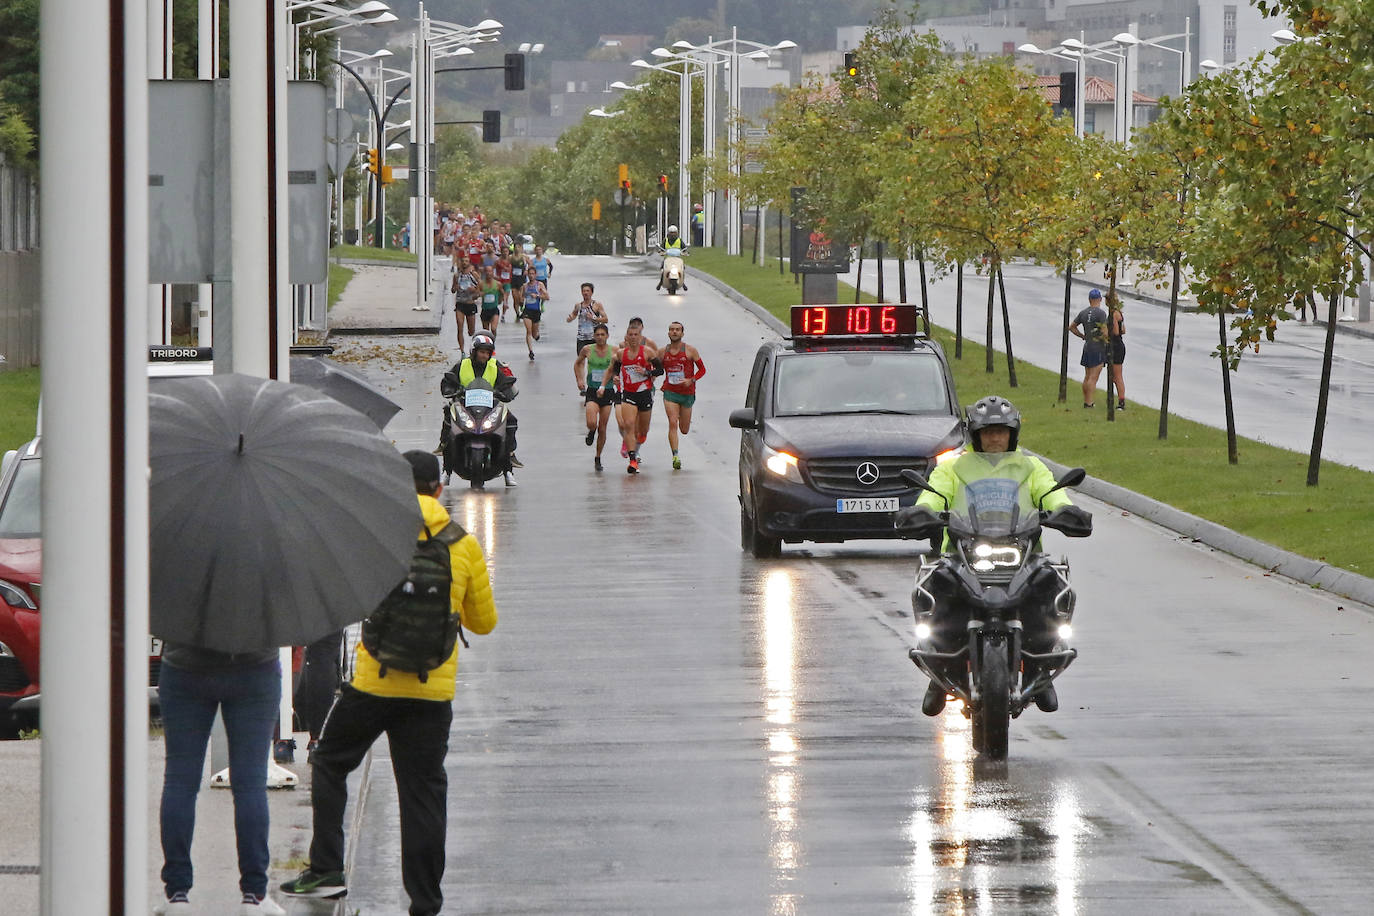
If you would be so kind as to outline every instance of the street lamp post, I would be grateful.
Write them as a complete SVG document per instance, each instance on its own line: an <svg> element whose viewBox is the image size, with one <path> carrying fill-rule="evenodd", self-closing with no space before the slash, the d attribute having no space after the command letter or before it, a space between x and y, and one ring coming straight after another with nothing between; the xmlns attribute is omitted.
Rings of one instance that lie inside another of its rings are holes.
<svg viewBox="0 0 1374 916"><path fill-rule="evenodd" d="M766 44L738 39L737 29L732 28L731 38L718 41L709 40L699 46L683 41L675 42L672 47L694 57L702 53L713 55L723 61L728 71L727 94L727 155L734 194L731 198L727 213L727 253L736 255L740 254L740 210L738 202L738 183L742 169L738 153L740 120L741 68L743 59L767 60L771 52L796 48L796 42L784 40L775 44ZM708 157L714 154L714 75L708 73L706 98L711 114L706 138ZM706 220L707 244L710 244L713 228L713 198L706 198Z"/></svg>
<svg viewBox="0 0 1374 916"><path fill-rule="evenodd" d="M1067 56L1077 55L1083 58L1092 58L1101 59L1107 56L1114 59L1114 70L1118 77L1114 88L1115 120L1114 132L1116 140L1123 143L1129 143L1129 132L1127 128L1131 101L1124 92L1122 72L1126 58L1124 54L1109 50L1106 46L1115 42L1108 42L1098 45L1087 45L1080 39L1069 38L1062 41L1060 46L1068 50L1062 52Z"/></svg>
<svg viewBox="0 0 1374 916"><path fill-rule="evenodd" d="M674 55L666 49L654 49L655 56L671 58L670 63L662 65L652 64L642 59L632 61L631 66L676 74L679 81L679 160L677 187L678 209L678 226L688 226L691 218L690 167L691 151L691 119L692 99L691 78L695 75L707 73L710 64L694 58ZM674 63L682 65L680 69L673 68Z"/></svg>
<svg viewBox="0 0 1374 916"><path fill-rule="evenodd" d="M1185 91L1190 71L1191 17L1185 17L1185 28L1184 32L1166 35L1147 40L1139 38L1129 31L1114 36L1113 41L1127 47L1142 45L1166 51L1180 55L1180 67L1179 90L1181 96ZM1182 50L1164 45L1158 42L1183 38Z"/></svg>

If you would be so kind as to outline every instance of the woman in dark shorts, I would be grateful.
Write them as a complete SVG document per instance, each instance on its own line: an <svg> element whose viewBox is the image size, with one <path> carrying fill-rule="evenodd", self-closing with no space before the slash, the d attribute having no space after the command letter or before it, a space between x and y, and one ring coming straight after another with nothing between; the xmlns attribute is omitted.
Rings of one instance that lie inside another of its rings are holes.
<svg viewBox="0 0 1374 916"><path fill-rule="evenodd" d="M1118 295L1114 292L1109 295L1109 312L1108 327L1110 351L1111 376L1117 397L1117 410L1124 410L1126 406L1123 370L1126 348L1124 342L1125 326L1121 303Z"/></svg>

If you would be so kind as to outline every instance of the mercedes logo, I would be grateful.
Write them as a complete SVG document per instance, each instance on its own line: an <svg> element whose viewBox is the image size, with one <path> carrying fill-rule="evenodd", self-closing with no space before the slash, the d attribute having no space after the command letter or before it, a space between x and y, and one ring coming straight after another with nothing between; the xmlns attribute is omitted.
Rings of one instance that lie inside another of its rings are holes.
<svg viewBox="0 0 1374 916"><path fill-rule="evenodd" d="M877 483L879 479L880 473L878 466L874 462L866 461L858 465L856 472L856 477L859 483L866 486L871 486Z"/></svg>

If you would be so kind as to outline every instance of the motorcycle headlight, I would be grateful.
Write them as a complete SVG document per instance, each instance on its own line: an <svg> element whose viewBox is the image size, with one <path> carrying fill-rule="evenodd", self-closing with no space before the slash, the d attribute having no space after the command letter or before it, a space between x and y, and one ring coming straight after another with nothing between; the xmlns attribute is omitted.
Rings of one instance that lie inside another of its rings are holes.
<svg viewBox="0 0 1374 916"><path fill-rule="evenodd" d="M925 622L918 622L915 627L915 634L917 639L923 641L930 639L933 631L930 625Z"/></svg>
<svg viewBox="0 0 1374 916"><path fill-rule="evenodd" d="M501 416L499 411L491 411L482 421L478 431L485 432L491 431L497 426Z"/></svg>
<svg viewBox="0 0 1374 916"><path fill-rule="evenodd" d="M774 474L795 483L802 483L797 457L785 451L780 451L764 446L764 464L767 469Z"/></svg>
<svg viewBox="0 0 1374 916"><path fill-rule="evenodd" d="M468 411L459 408L456 412L459 421L462 426L469 429L473 428L475 424L472 418L467 412Z"/></svg>
<svg viewBox="0 0 1374 916"><path fill-rule="evenodd" d="M1073 630L1072 625L1065 623L1067 624L1061 624L1058 629L1058 637L1062 640L1066 641L1072 639L1073 635Z"/></svg>
<svg viewBox="0 0 1374 916"><path fill-rule="evenodd" d="M1018 547L1007 545L996 545L986 542L978 542L973 549L974 561L972 566L975 571L989 571L999 567L1009 567L1014 568L1020 566L1022 559L1022 553Z"/></svg>

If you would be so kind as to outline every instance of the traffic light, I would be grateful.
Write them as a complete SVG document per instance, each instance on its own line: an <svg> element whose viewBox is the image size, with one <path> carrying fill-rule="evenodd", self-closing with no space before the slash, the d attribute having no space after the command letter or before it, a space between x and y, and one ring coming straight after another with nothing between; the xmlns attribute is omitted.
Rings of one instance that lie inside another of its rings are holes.
<svg viewBox="0 0 1374 916"><path fill-rule="evenodd" d="M854 78L858 76L857 56L856 52L844 52L844 66L845 74L849 77Z"/></svg>
<svg viewBox="0 0 1374 916"><path fill-rule="evenodd" d="M504 55L504 78L506 90L515 91L523 90L525 86L525 54L511 52Z"/></svg>
<svg viewBox="0 0 1374 916"><path fill-rule="evenodd" d="M661 193L666 194L668 193L668 177L665 173L658 176L658 183Z"/></svg>
<svg viewBox="0 0 1374 916"><path fill-rule="evenodd" d="M1059 74L1059 106L1061 113L1067 113L1072 117L1076 117L1076 71L1064 71Z"/></svg>
<svg viewBox="0 0 1374 916"><path fill-rule="evenodd" d="M501 137L500 110L484 110L482 114L482 142L493 143L500 142Z"/></svg>
<svg viewBox="0 0 1374 916"><path fill-rule="evenodd" d="M367 170L375 175L379 172L379 151L375 147L367 150L368 160Z"/></svg>
<svg viewBox="0 0 1374 916"><path fill-rule="evenodd" d="M382 165L380 171L381 181L383 185L388 185L394 183L393 171L391 166L387 165Z"/></svg>
<svg viewBox="0 0 1374 916"><path fill-rule="evenodd" d="M628 178L624 179L620 182L621 187L626 193L628 196L631 192L631 182Z"/></svg>

